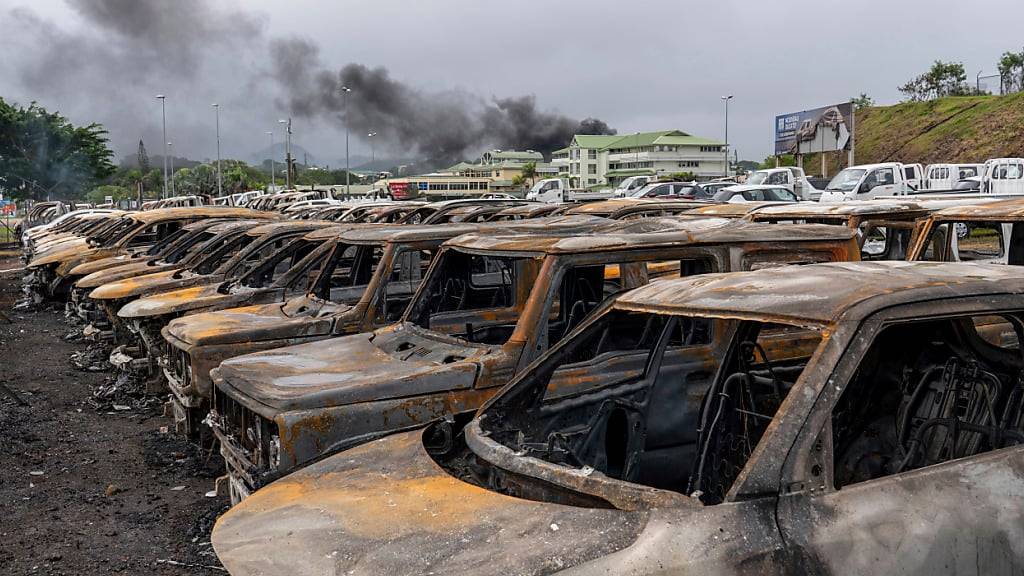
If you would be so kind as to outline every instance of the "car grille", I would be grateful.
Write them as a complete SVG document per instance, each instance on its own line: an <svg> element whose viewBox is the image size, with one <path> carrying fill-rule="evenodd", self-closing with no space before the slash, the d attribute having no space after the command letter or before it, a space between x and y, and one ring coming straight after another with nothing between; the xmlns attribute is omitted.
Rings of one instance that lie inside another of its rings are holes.
<svg viewBox="0 0 1024 576"><path fill-rule="evenodd" d="M270 470L271 458L276 458L276 427L273 422L257 414L218 389L213 393L215 410L218 418L218 423L226 440L230 442L232 449L239 452L248 460L248 464L254 468L249 473Z"/></svg>
<svg viewBox="0 0 1024 576"><path fill-rule="evenodd" d="M178 349L165 342L163 345L164 353L164 357L167 358L170 364L169 368L174 375L178 385L182 389L189 387L192 383L192 376L190 355L185 351Z"/></svg>

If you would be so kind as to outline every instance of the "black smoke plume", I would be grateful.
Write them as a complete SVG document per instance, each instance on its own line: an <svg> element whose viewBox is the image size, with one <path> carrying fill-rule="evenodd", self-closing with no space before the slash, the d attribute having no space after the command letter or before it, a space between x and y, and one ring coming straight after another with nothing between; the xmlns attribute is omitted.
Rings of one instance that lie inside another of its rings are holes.
<svg viewBox="0 0 1024 576"><path fill-rule="evenodd" d="M0 75L19 87L21 94L3 94L26 105L32 99L51 109L58 109L79 123L100 122L109 129L113 146L123 155L131 154L142 137L158 165L162 153L161 108L154 95L166 93L168 134L177 154L196 158L209 157L215 148L212 102L219 102L225 151L241 158L252 152L254 138L262 139L266 130L277 129L278 143L282 141L277 119L287 114L312 120L295 139L321 137L336 154L338 138L347 124L354 139L364 139L371 130L379 147L398 154L412 153L429 159L435 167L456 159L469 159L486 148L531 149L547 153L567 144L573 133L615 133L603 121L591 119L581 121L539 108L533 96L487 98L461 90L426 93L391 77L386 69L351 63L340 68L321 62L319 46L307 41L272 39L265 32L265 17L232 3L201 0L66 0L66 4L82 18L81 26L72 30L20 7L7 11L5 33L0 36L0 49L10 57L0 60ZM347 110L339 87L350 86ZM321 131L324 124L332 127L333 136ZM274 81L265 83L268 70Z"/></svg>
<svg viewBox="0 0 1024 576"><path fill-rule="evenodd" d="M286 95L281 105L297 116L309 118L322 117L348 127L359 136L373 132L397 149L414 151L436 166L467 158L489 147L504 149L531 150L547 153L567 145L573 134L615 134L614 130L601 120L589 118L581 122L557 113L539 110L534 96L486 99L464 91L423 92L390 77L389 72L383 67L370 68L360 64L348 64L336 72L322 65L317 46L305 40L274 40L271 49L273 75Z"/></svg>

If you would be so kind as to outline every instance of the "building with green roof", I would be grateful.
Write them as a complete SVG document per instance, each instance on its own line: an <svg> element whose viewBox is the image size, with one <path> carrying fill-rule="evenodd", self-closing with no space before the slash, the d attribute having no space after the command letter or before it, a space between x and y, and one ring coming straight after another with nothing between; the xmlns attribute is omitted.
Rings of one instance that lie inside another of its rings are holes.
<svg viewBox="0 0 1024 576"><path fill-rule="evenodd" d="M725 147L723 142L691 135L678 130L667 130L623 135L575 135L570 145L566 148L563 161L559 150L554 154L552 163L560 167L562 176L569 178L571 186L588 187L605 185L614 187L626 177L641 175L666 175L690 171L699 179L709 179L723 176L726 171Z"/></svg>

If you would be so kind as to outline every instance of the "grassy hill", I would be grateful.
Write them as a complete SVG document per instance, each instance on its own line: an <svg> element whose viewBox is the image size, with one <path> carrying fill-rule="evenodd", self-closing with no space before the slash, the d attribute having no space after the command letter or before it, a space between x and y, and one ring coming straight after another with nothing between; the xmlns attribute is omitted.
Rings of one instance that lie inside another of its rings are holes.
<svg viewBox="0 0 1024 576"><path fill-rule="evenodd" d="M1024 157L1024 92L1005 96L951 97L925 102L910 102L887 106L871 107L858 111L856 119L856 162L860 164L891 161L930 163L947 162L980 162L993 157ZM845 153L841 159L834 154L827 158L829 175L834 175L845 163ZM805 156L804 166L808 173L820 173L820 161L816 155Z"/></svg>

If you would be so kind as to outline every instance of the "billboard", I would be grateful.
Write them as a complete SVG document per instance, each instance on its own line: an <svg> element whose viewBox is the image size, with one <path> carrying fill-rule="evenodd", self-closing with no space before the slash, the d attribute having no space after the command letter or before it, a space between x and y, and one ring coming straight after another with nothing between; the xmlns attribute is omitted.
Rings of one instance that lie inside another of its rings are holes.
<svg viewBox="0 0 1024 576"><path fill-rule="evenodd" d="M803 154L847 150L851 143L854 128L853 119L853 103L846 103L778 116L775 119L775 155L790 154Z"/></svg>

